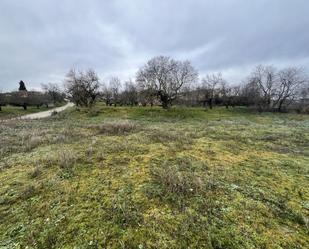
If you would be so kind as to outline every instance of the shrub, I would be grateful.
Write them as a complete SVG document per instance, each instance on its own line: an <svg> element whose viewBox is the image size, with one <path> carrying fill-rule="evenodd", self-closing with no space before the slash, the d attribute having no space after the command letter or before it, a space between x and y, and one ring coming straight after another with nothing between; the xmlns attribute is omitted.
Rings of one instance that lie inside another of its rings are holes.
<svg viewBox="0 0 309 249"><path fill-rule="evenodd" d="M100 134L115 135L121 135L126 134L137 129L137 125L134 123L127 121L122 121L120 122L113 122L105 123L99 126L98 129Z"/></svg>
<svg viewBox="0 0 309 249"><path fill-rule="evenodd" d="M195 172L185 171L181 171L177 165L164 165L161 167L156 167L152 168L150 172L155 182L159 184L163 189L166 194L171 193L179 195L190 196L195 194L203 190L204 184L202 180Z"/></svg>
<svg viewBox="0 0 309 249"><path fill-rule="evenodd" d="M29 151L37 147L41 144L43 143L43 138L39 136L33 136L26 142L25 149L27 151Z"/></svg>
<svg viewBox="0 0 309 249"><path fill-rule="evenodd" d="M64 179L68 179L74 176L74 172L73 168L77 161L77 157L75 153L73 151L69 150L65 150L58 153L58 163L61 170L60 170L58 174L60 178Z"/></svg>
<svg viewBox="0 0 309 249"><path fill-rule="evenodd" d="M58 155L58 161L60 168L64 169L68 169L72 168L75 164L77 160L77 157L73 151L69 150L63 150L65 151L60 151Z"/></svg>

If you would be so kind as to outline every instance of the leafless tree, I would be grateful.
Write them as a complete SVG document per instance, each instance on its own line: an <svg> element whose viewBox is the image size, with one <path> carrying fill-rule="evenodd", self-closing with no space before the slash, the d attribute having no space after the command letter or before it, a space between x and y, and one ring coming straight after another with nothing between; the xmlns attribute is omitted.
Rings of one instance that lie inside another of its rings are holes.
<svg viewBox="0 0 309 249"><path fill-rule="evenodd" d="M275 99L274 101L274 105L276 106L278 111L282 111L283 106L287 106L289 105L294 101L301 96L302 92L303 89L308 88L308 78L305 74L302 68L291 67L289 68L285 68L278 72L278 80Z"/></svg>
<svg viewBox="0 0 309 249"><path fill-rule="evenodd" d="M227 81L223 80L222 80L219 86L219 97L223 105L228 109L231 104L232 106L232 98L237 96L234 96L233 88L228 85Z"/></svg>
<svg viewBox="0 0 309 249"><path fill-rule="evenodd" d="M163 56L158 56L148 61L146 65L138 71L137 76L137 81L139 85L142 89L147 89L156 93L161 103L163 108L167 108L171 106L172 102L176 99L179 93L183 87L196 81L198 77L198 72L194 69L189 61L179 61Z"/></svg>
<svg viewBox="0 0 309 249"><path fill-rule="evenodd" d="M110 85L104 85L103 87L102 96L105 102L106 106L108 106L112 105L112 91L110 87L108 86Z"/></svg>
<svg viewBox="0 0 309 249"><path fill-rule="evenodd" d="M138 93L137 88L134 82L130 80L126 82L125 81L125 85L124 90L121 95L122 95L122 100L121 102L126 105L130 105L133 106L138 104Z"/></svg>
<svg viewBox="0 0 309 249"><path fill-rule="evenodd" d="M148 88L146 89L142 88L138 88L138 102L143 106L150 105L151 107L155 104L157 97L157 93L152 89Z"/></svg>
<svg viewBox="0 0 309 249"><path fill-rule="evenodd" d="M121 85L122 85L120 79L116 77L112 77L110 80L109 85L111 92L112 96L112 100L115 107L116 106L120 99L119 100L120 95Z"/></svg>
<svg viewBox="0 0 309 249"><path fill-rule="evenodd" d="M248 82L243 89L246 91L242 93L247 97L249 105L253 102L259 111L270 111L274 110L281 111L292 103L295 103L300 96L303 88L308 82L308 78L305 74L303 70L299 68L293 67L286 68L279 71L273 66L265 66L261 65L256 67L250 76Z"/></svg>
<svg viewBox="0 0 309 249"><path fill-rule="evenodd" d="M100 81L98 76L94 70L90 69L86 71L78 71L71 69L67 75L65 83L65 87L68 94L73 101L77 106L83 106L88 107L92 106L95 102L98 95L99 95Z"/></svg>
<svg viewBox="0 0 309 249"><path fill-rule="evenodd" d="M249 78L250 83L253 89L257 91L255 96L256 102L260 109L267 110L271 110L273 106L272 100L276 94L277 69L272 66L267 66L259 65L254 69Z"/></svg>
<svg viewBox="0 0 309 249"><path fill-rule="evenodd" d="M49 95L53 103L55 104L55 103L64 101L64 95L63 93L57 84L53 83L49 83L47 84L42 84L42 88L45 93Z"/></svg>
<svg viewBox="0 0 309 249"><path fill-rule="evenodd" d="M200 89L203 93L203 98L204 98L203 102L205 107L207 102L211 110L213 107L213 103L215 98L219 95L220 91L220 87L226 85L226 83L222 77L222 74L220 73L216 73L218 74L210 74L205 77L202 81L202 84Z"/></svg>

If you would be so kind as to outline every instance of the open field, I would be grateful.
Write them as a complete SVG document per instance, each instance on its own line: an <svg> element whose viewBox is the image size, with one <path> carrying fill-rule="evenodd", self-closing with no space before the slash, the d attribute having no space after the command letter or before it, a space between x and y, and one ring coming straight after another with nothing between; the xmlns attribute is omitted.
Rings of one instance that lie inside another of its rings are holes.
<svg viewBox="0 0 309 249"><path fill-rule="evenodd" d="M44 120L16 121L0 125L0 248L81 248L309 248L309 116L292 114L252 113L244 108L227 109L219 108L209 111L196 108L176 108L169 111L158 108L103 107L99 106L92 110L69 110Z"/></svg>

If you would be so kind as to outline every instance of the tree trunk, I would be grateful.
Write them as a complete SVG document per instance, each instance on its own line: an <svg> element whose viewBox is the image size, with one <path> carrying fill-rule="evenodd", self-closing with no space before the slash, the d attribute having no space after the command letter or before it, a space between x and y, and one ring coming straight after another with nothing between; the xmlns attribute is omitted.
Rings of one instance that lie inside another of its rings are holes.
<svg viewBox="0 0 309 249"><path fill-rule="evenodd" d="M168 109L168 103L166 102L162 102L162 105L163 109Z"/></svg>
<svg viewBox="0 0 309 249"><path fill-rule="evenodd" d="M27 110L27 105L25 103L23 106L24 111L25 110Z"/></svg>
<svg viewBox="0 0 309 249"><path fill-rule="evenodd" d="M282 108L284 101L284 100L282 100L279 102L278 111L279 112L283 111L282 110Z"/></svg>
<svg viewBox="0 0 309 249"><path fill-rule="evenodd" d="M169 107L169 101L170 103L168 96L163 94L160 95L160 101L161 99L162 106L164 109L168 109Z"/></svg>
<svg viewBox="0 0 309 249"><path fill-rule="evenodd" d="M211 108L212 110L213 106L212 99L209 99L208 102L210 110Z"/></svg>

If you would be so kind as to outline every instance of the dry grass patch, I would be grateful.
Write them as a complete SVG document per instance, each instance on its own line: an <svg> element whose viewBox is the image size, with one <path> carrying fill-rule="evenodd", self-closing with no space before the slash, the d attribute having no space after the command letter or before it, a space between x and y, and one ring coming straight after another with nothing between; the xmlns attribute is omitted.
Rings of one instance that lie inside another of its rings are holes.
<svg viewBox="0 0 309 249"><path fill-rule="evenodd" d="M137 124L129 121L117 121L119 122L113 121L115 122L107 122L102 124L98 126L96 126L96 130L97 129L99 134L114 135L122 135L127 134L133 131L135 131L139 128Z"/></svg>

